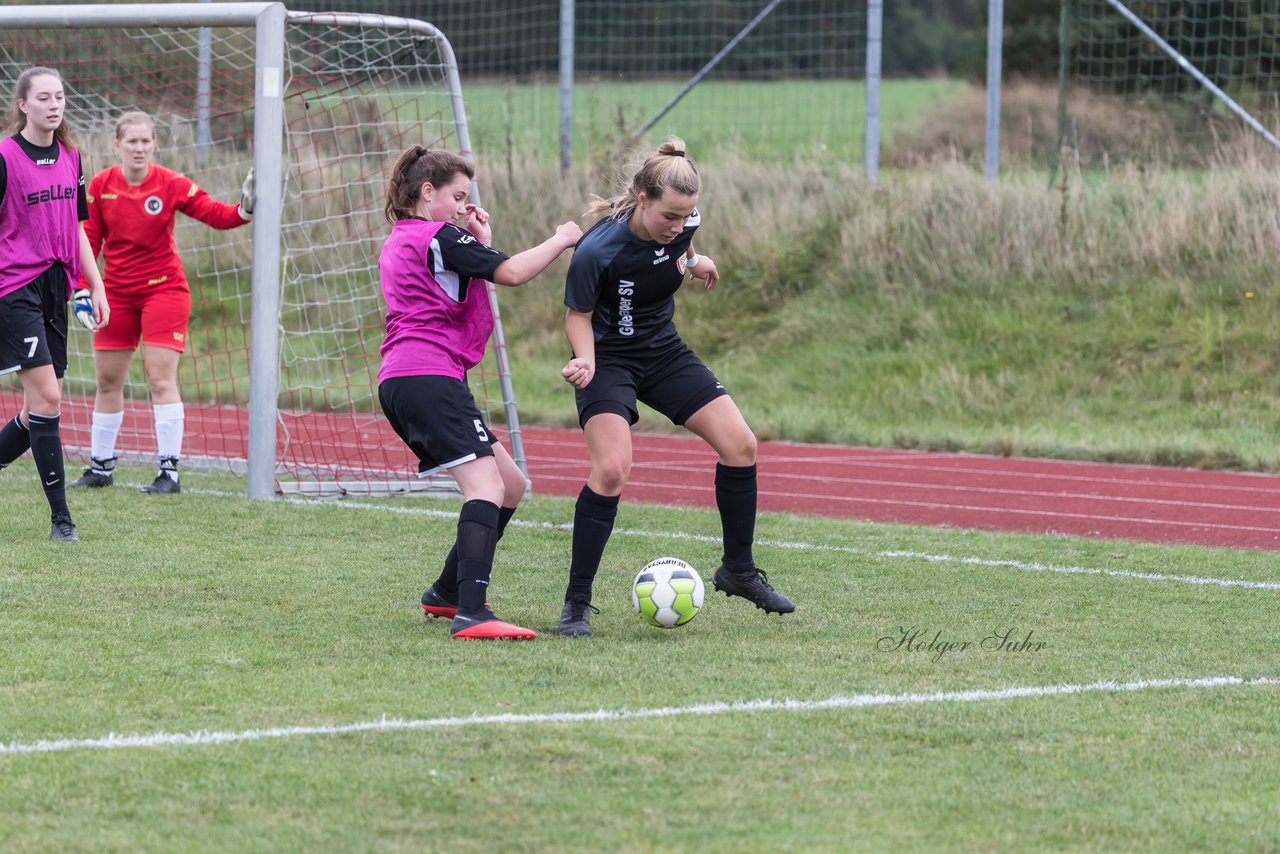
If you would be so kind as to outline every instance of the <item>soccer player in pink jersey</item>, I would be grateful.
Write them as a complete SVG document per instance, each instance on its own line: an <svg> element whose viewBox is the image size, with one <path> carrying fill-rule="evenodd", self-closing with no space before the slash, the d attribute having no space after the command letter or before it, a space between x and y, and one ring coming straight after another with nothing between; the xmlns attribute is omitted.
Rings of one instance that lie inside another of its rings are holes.
<svg viewBox="0 0 1280 854"><path fill-rule="evenodd" d="M542 244L509 257L489 245L492 237L489 213L468 201L475 175L472 163L454 153L415 146L402 154L391 171L385 213L393 228L379 255L380 281L387 308L386 331L378 377L380 405L394 430L418 458L420 478L447 470L463 493L456 540L438 579L421 596L425 617L451 617L451 636L458 639L533 639L536 632L499 620L485 602L496 546L526 489L525 476L483 420L466 381L466 372L482 360L494 322L486 281L514 288L533 279L582 236L576 223L565 222Z"/></svg>
<svg viewBox="0 0 1280 854"><path fill-rule="evenodd" d="M65 497L65 473L60 428L61 387L67 364L67 301L82 273L88 289L77 297L74 309L88 327L106 328L110 312L100 276L81 223L88 215L80 153L72 141L65 113L66 102L62 78L56 70L33 66L19 75L15 93L15 134L0 141L0 374L17 373L25 397L21 412L0 429L0 469L30 449L51 511L51 540L80 542Z"/></svg>
<svg viewBox="0 0 1280 854"><path fill-rule="evenodd" d="M184 407L178 385L178 365L185 348L191 304L190 290L174 238L175 219L180 212L219 230L234 229L252 220L254 191L251 169L237 204L216 201L190 178L154 163L157 139L150 115L133 110L117 119L114 144L121 162L94 175L88 186L88 218L85 229L94 257L103 252L106 291L114 312L114 323L94 335L97 382L91 430L91 465L71 487L103 487L112 486L116 442L124 418L124 385L135 353L141 341L144 371L150 392L159 460L159 474L142 491L151 494L180 493L178 467L184 430Z"/></svg>

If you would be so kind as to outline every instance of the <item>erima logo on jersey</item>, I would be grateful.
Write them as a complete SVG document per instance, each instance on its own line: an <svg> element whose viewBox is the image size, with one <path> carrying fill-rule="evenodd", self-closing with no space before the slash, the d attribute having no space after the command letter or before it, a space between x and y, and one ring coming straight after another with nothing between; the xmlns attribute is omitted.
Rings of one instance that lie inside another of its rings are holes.
<svg viewBox="0 0 1280 854"><path fill-rule="evenodd" d="M54 185L46 189L25 194L25 201L28 206L34 206L38 204L66 199L74 198L77 190L75 185L64 186Z"/></svg>
<svg viewBox="0 0 1280 854"><path fill-rule="evenodd" d="M666 248L664 247L653 251L658 257L652 262L655 266L669 260L669 256L666 255Z"/></svg>
<svg viewBox="0 0 1280 854"><path fill-rule="evenodd" d="M157 196L150 196L144 201L143 206L145 212L151 215L157 215L164 209L163 200Z"/></svg>

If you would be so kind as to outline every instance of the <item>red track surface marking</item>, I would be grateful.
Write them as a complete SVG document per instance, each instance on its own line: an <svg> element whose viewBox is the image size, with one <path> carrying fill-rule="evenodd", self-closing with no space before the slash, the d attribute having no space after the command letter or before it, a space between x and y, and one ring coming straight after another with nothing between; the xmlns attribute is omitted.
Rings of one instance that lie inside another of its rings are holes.
<svg viewBox="0 0 1280 854"><path fill-rule="evenodd" d="M759 444L760 510L900 523L1280 550L1280 477L1255 474L771 442ZM343 458L404 478L416 470L414 462L380 416L288 413L282 415L278 441L292 464L321 466ZM636 433L633 440L633 469L623 500L701 507L714 506L714 453L696 437ZM580 431L522 428L530 474L537 494L576 497L588 474L588 459ZM247 416L242 408L186 405L186 451L190 456L245 456ZM127 410L121 450L150 454L153 446L149 405L130 402ZM63 412L64 444L76 451L88 450L91 400L67 400ZM0 389L0 417L10 417L20 407L20 395Z"/></svg>

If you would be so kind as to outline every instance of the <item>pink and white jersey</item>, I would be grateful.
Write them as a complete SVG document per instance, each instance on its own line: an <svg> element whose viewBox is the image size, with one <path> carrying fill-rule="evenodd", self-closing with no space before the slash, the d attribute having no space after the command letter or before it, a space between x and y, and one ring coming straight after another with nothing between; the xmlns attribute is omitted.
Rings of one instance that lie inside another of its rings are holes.
<svg viewBox="0 0 1280 854"><path fill-rule="evenodd" d="M404 376L444 376L464 380L466 371L482 361L494 321L486 282L507 255L480 244L471 234L453 224L410 218L397 221L380 253L379 268L382 291L387 306L386 337L381 347L382 362L377 381Z"/></svg>
<svg viewBox="0 0 1280 854"><path fill-rule="evenodd" d="M0 157L3 157L7 181L0 209L0 297L24 287L56 263L61 263L67 274L67 296L80 276L79 221L77 203L81 176L79 152L57 143L57 157L34 162L14 138L0 139Z"/></svg>

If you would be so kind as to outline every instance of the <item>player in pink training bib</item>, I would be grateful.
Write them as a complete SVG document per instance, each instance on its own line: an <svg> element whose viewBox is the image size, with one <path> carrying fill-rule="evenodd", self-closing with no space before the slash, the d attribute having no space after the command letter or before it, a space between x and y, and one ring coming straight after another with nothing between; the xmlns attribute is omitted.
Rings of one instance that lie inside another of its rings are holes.
<svg viewBox="0 0 1280 854"><path fill-rule="evenodd" d="M33 67L20 74L15 93L16 126L12 135L0 141L0 374L17 373L25 397L21 412L0 429L0 469L30 450L51 511L51 538L56 541L80 542L65 497L65 471L60 430L61 387L67 364L67 300L83 271L88 290L76 301L75 312L87 314L87 324L103 329L109 321L109 309L102 282L81 223L88 216L80 154L72 141L65 113L66 100L60 73L47 67Z"/></svg>
<svg viewBox="0 0 1280 854"><path fill-rule="evenodd" d="M485 423L466 382L466 372L482 360L494 321L486 282L515 287L532 280L581 237L581 230L573 221L560 225L553 236L535 247L510 257L492 247L489 213L469 201L475 174L473 164L454 153L415 146L402 154L392 170L385 212L393 227L379 257L380 281L387 308L378 399L391 426L418 458L421 478L447 470L464 494L455 543L437 580L422 594L422 606L426 617L450 617L453 639L533 639L536 632L498 619L486 602L495 548L526 489L525 476Z"/></svg>

